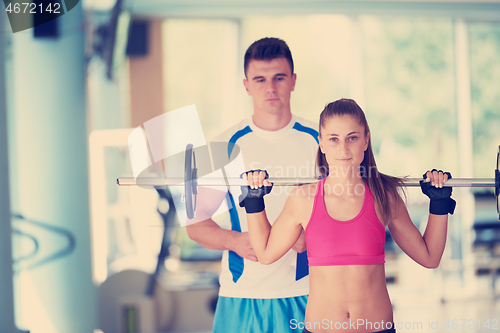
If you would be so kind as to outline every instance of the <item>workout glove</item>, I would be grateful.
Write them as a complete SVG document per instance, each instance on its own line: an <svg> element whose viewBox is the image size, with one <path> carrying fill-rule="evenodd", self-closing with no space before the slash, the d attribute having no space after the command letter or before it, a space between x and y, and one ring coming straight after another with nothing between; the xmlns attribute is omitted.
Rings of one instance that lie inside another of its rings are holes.
<svg viewBox="0 0 500 333"><path fill-rule="evenodd" d="M447 215L448 213L453 214L456 206L456 201L451 198L452 191L452 187L447 187L437 188L431 185L431 182L420 181L420 185L423 193L429 197L430 201L429 212L435 215ZM449 172L445 172L443 173L448 175L448 179L453 178ZM424 173L423 177L425 180L428 176ZM431 172L439 170L433 169ZM440 169L439 172L442 172Z"/></svg>
<svg viewBox="0 0 500 333"><path fill-rule="evenodd" d="M262 212L265 208L263 196L271 192L272 188L272 183L271 186L263 186L253 190L250 186L241 186L242 193L239 198L239 203L240 207L244 207L248 214ZM251 170L241 174L239 178L243 178L243 174L245 174L256 171L263 171L267 173L265 179L269 178L267 171L263 170Z"/></svg>

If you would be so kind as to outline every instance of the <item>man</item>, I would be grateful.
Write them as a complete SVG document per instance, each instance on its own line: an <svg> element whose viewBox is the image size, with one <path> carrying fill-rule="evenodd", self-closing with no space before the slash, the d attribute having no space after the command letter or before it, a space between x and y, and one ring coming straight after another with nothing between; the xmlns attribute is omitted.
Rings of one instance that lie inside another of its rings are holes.
<svg viewBox="0 0 500 333"><path fill-rule="evenodd" d="M270 265L259 264L248 238L245 210L238 205L238 194L203 188L199 188L196 220L187 227L189 237L208 249L224 250L220 280L220 288L213 329L215 333L230 332L300 332L298 323L303 323L308 292L307 262L303 236L283 258ZM221 134L215 141L227 142L227 158L235 154L234 144L241 149L246 169L265 169L273 177L314 177L314 163L318 145L317 125L293 115L290 106L290 96L295 87L296 75L293 71L293 60L286 42L276 38L263 38L253 43L246 52L244 61L245 77L243 81L246 90L253 102L253 117L244 120ZM270 221L274 221L282 210L289 191L274 189L266 202L267 211ZM230 208L231 230L221 228L211 218L224 199Z"/></svg>

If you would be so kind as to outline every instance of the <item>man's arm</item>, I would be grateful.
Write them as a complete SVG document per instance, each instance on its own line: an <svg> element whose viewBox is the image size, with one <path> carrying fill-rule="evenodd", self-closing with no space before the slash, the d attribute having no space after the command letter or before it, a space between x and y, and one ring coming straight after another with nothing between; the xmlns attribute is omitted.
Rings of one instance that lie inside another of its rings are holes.
<svg viewBox="0 0 500 333"><path fill-rule="evenodd" d="M187 233L190 238L206 248L216 250L228 250L236 252L239 256L252 261L257 261L257 258L250 244L249 236L247 232L239 232L222 228L211 218L223 201L226 195L225 192L208 188L199 187L198 192L196 214L195 219L187 221Z"/></svg>

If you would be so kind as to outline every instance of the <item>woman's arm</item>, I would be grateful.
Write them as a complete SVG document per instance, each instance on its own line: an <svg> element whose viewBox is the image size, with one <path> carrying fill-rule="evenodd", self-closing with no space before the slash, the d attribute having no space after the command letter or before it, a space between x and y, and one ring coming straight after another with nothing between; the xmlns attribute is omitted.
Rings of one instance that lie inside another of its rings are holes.
<svg viewBox="0 0 500 333"><path fill-rule="evenodd" d="M260 263L265 264L269 264L274 262L280 258L293 247L299 238L303 229L297 213L304 205L304 200L301 200L302 192L299 188L294 188L288 197L282 212L272 226L270 224L266 214L263 199L265 192L258 198L252 198L250 203L245 197L244 205L247 212L247 218L250 241ZM250 187L249 191L271 185L265 178L266 175L265 171L256 171L248 173L243 177L247 179Z"/></svg>
<svg viewBox="0 0 500 333"><path fill-rule="evenodd" d="M202 246L208 249L221 250L228 250L233 251L243 258L253 261L257 261L257 258L250 244L248 232L239 232L222 228L211 218L225 198L226 193L221 191L203 187L198 187L198 196L196 217L192 220L188 220L186 228L188 236Z"/></svg>
<svg viewBox="0 0 500 333"><path fill-rule="evenodd" d="M289 196L281 213L271 227L269 222L265 210L259 213L247 214L248 229L250 241L260 263L265 264L269 264L274 262L279 259L292 248L299 238L303 229L299 220L295 217L293 211L300 207L300 201L295 188Z"/></svg>
<svg viewBox="0 0 500 333"><path fill-rule="evenodd" d="M428 222L423 236L412 222L408 213L406 206L400 196L392 200L393 219L388 225L391 235L400 248L410 257L416 262L427 268L436 268L439 264L445 247L447 234L448 210L444 215L443 210L433 211L431 203L431 212L429 215ZM433 184L436 189L441 189L443 184L448 179L447 175L442 173L428 172L426 182ZM433 214L433 212L437 213L442 215Z"/></svg>
<svg viewBox="0 0 500 333"><path fill-rule="evenodd" d="M388 227L392 237L398 246L411 258L419 264L427 268L436 268L439 264L445 247L447 232L447 227L448 215L437 215L429 214L428 222L423 237L411 220L406 207L401 197L395 199L397 207L395 210L397 211Z"/></svg>

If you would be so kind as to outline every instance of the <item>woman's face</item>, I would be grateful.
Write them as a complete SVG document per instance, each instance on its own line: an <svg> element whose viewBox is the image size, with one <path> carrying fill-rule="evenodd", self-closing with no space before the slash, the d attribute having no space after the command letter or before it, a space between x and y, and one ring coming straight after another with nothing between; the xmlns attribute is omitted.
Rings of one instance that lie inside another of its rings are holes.
<svg viewBox="0 0 500 333"><path fill-rule="evenodd" d="M342 169L346 169L353 166L359 167L364 157L364 153L368 147L369 137L370 132L365 135L365 127L359 123L359 120L349 115L343 115L341 116L335 116L327 118L320 130L319 146L321 150L325 155L330 168L335 167Z"/></svg>

